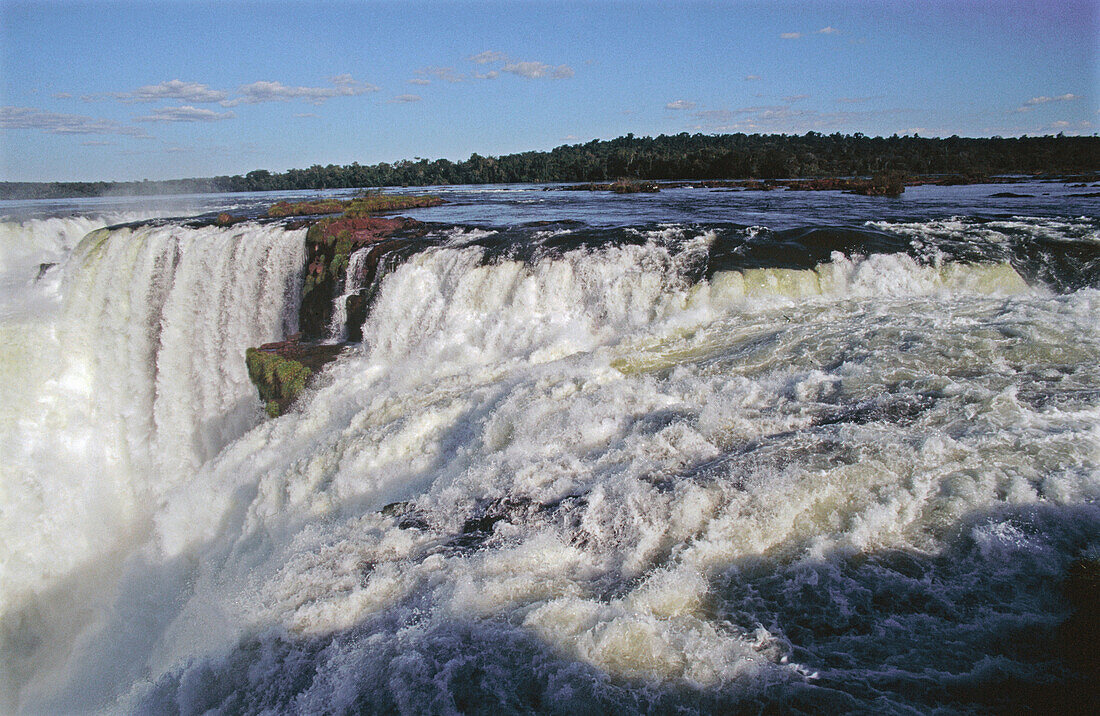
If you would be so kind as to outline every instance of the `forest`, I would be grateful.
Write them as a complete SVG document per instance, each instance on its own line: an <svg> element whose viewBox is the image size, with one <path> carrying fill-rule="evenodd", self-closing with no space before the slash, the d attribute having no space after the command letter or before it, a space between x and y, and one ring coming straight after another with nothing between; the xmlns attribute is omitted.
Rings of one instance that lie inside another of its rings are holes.
<svg viewBox="0 0 1100 716"><path fill-rule="evenodd" d="M468 184L578 182L598 182L626 178L648 180L767 179L869 176L885 172L919 175L955 174L978 180L985 176L1019 174L1034 175L1094 172L1100 169L1100 137L1045 136L1013 138L926 138L914 136L877 137L810 132L803 135L687 134L638 137L630 134L614 139L560 146L549 151L532 151L495 157L473 154L464 161L416 159L391 163L314 166L277 172L260 169L241 175L142 182L0 182L0 199L36 199L114 195L136 195Z"/></svg>

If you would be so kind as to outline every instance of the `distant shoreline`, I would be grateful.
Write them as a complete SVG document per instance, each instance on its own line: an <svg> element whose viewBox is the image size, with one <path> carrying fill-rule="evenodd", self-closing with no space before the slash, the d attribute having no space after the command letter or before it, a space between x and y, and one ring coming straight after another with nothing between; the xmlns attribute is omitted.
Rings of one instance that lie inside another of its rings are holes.
<svg viewBox="0 0 1100 716"><path fill-rule="evenodd" d="M998 183L1050 179L1088 183L1100 180L1100 137L924 138L913 136L872 137L809 132L804 135L663 135L653 138L628 136L497 157L474 155L463 161L417 159L371 165L319 165L277 173L258 169L243 175L152 181L106 182L0 182L0 200L59 199L110 196L151 196L179 194L471 185L524 184L569 184L576 188L606 185L619 181L690 184L727 183L731 187L767 188L781 185L793 189L848 189L844 182L867 181L886 175L900 176L906 185Z"/></svg>

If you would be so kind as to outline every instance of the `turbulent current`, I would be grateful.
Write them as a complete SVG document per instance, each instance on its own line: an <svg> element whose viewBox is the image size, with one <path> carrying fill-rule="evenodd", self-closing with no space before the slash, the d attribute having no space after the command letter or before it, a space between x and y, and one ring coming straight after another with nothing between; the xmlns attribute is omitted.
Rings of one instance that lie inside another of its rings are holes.
<svg viewBox="0 0 1100 716"><path fill-rule="evenodd" d="M968 712L1080 703L1087 679L1064 624L1074 611L1062 588L1072 564L1100 559L1100 233L1095 203L1006 214L956 204L902 207L829 193L823 204L779 206L776 225L731 203L719 221L686 189L676 213L648 204L632 222L620 219L631 198L583 199L572 222L567 197L539 214L537 190L482 202L484 222L468 221L481 198L472 190L456 208L421 211L431 230L417 244L396 248L369 287L370 306L360 342L349 344L284 416L267 420L245 370L244 349L294 334L305 260L304 230L255 221L220 229L173 219L100 228L143 216L10 219L0 225L0 366L0 710L20 712L256 713L679 712ZM820 220L829 202L856 214L833 223ZM593 220L602 200L615 221Z"/></svg>

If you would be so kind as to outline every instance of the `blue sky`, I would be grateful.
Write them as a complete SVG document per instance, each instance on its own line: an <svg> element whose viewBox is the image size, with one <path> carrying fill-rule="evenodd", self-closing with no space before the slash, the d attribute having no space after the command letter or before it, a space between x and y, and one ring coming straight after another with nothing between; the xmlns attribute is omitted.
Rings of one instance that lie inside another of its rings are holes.
<svg viewBox="0 0 1100 716"><path fill-rule="evenodd" d="M0 181L165 179L357 162L365 164L419 157L453 159L534 150L626 134L757 132L958 135L1095 134L1100 128L1100 0L807 2L414 2L0 2Z"/></svg>

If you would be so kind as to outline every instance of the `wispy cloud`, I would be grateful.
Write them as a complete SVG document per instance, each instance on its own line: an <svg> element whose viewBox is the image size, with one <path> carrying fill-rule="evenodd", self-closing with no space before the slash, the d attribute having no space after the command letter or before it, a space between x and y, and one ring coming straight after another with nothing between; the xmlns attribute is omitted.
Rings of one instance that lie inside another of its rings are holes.
<svg viewBox="0 0 1100 716"><path fill-rule="evenodd" d="M453 83L457 83L465 81L465 76L454 72L454 67L441 67L429 66L416 70L417 74L434 77L439 80Z"/></svg>
<svg viewBox="0 0 1100 716"><path fill-rule="evenodd" d="M412 94L401 94L389 100L389 103L413 103L421 101L422 98L418 95Z"/></svg>
<svg viewBox="0 0 1100 716"><path fill-rule="evenodd" d="M66 92L59 92L51 95L52 98L57 99L67 99L72 98L73 94Z"/></svg>
<svg viewBox="0 0 1100 716"><path fill-rule="evenodd" d="M425 78L414 78L407 81L410 84L423 86L431 84L431 81Z"/></svg>
<svg viewBox="0 0 1100 716"><path fill-rule="evenodd" d="M1042 96L1032 97L1016 110L1018 112L1024 112L1029 111L1035 107L1040 105L1057 102L1075 101L1081 98L1080 96L1068 93L1056 96Z"/></svg>
<svg viewBox="0 0 1100 716"><path fill-rule="evenodd" d="M83 95L81 99L88 101L116 100L125 103L141 103L175 99L191 103L205 103L220 102L228 99L228 93L210 88L204 84L173 79L153 85L147 85L130 92L118 92L102 94Z"/></svg>
<svg viewBox="0 0 1100 716"><path fill-rule="evenodd" d="M43 111L36 108L5 106L0 108L0 128L11 129L33 129L52 134L72 134L117 135L140 137L148 137L144 129L106 119L100 119L79 115L65 114Z"/></svg>
<svg viewBox="0 0 1100 716"><path fill-rule="evenodd" d="M478 64L488 64L500 62L505 62L507 59L504 54L496 51L488 50L466 58L469 59L468 60Z"/></svg>
<svg viewBox="0 0 1100 716"><path fill-rule="evenodd" d="M81 142L81 146L114 146L116 142L97 140L91 140L87 141Z"/></svg>
<svg viewBox="0 0 1100 716"><path fill-rule="evenodd" d="M692 109L696 106L695 102L682 99L670 102L665 105L666 109L675 110L688 110Z"/></svg>
<svg viewBox="0 0 1100 716"><path fill-rule="evenodd" d="M574 76L574 69L564 64L554 66L538 61L523 61L519 62L511 62L502 66L501 71L511 73L529 79L564 79Z"/></svg>
<svg viewBox="0 0 1100 716"><path fill-rule="evenodd" d="M734 115L733 111L721 109L713 109L709 110L702 110L692 114L693 117L707 121L722 122L730 121Z"/></svg>
<svg viewBox="0 0 1100 716"><path fill-rule="evenodd" d="M156 110L151 115L136 117L134 121L147 122L210 122L230 119L236 116L234 111L219 113L209 109L199 108L188 105L176 107L163 107Z"/></svg>
<svg viewBox="0 0 1100 716"><path fill-rule="evenodd" d="M566 79L575 76L573 68L565 64L553 65L539 61L525 61L517 60L497 51L488 50L466 58L470 61L480 65L500 65L499 69L493 69L486 72L473 74L475 79L494 79L504 72L528 79Z"/></svg>
<svg viewBox="0 0 1100 716"><path fill-rule="evenodd" d="M790 40L800 39L806 36L806 33L800 32L789 32L785 33L781 33L779 38ZM827 35L839 33L839 30L831 26L826 26L813 32L813 34L823 34Z"/></svg>
<svg viewBox="0 0 1100 716"><path fill-rule="evenodd" d="M750 74L744 77L745 82L746 81L756 81L762 79L760 75Z"/></svg>
<svg viewBox="0 0 1100 716"><path fill-rule="evenodd" d="M866 97L840 97L835 99L836 103L851 104L856 104L869 102L877 99L876 97L868 96Z"/></svg>
<svg viewBox="0 0 1100 716"><path fill-rule="evenodd" d="M783 97L782 100L788 103L792 103L798 101L809 98L811 96L807 94L800 94L796 95L792 95Z"/></svg>
<svg viewBox="0 0 1100 716"><path fill-rule="evenodd" d="M316 113L308 112L303 113L295 113L293 116L297 118L317 118L321 116Z"/></svg>
<svg viewBox="0 0 1100 716"><path fill-rule="evenodd" d="M824 112L808 109L796 109L789 104L778 105L759 105L728 109L707 109L694 112L689 116L698 121L692 128L700 131L726 132L769 133L775 132L800 133L811 130L844 129L861 126L876 118L904 115L904 110L893 109L838 112Z"/></svg>
<svg viewBox="0 0 1100 716"><path fill-rule="evenodd" d="M331 87L288 86L276 81L258 81L238 88L239 96L231 100L221 101L222 106L231 107L243 104L255 104L269 102L281 102L300 100L317 105L323 104L328 99L343 96L358 96L381 89L371 84L355 80L350 74L341 74L330 78Z"/></svg>

